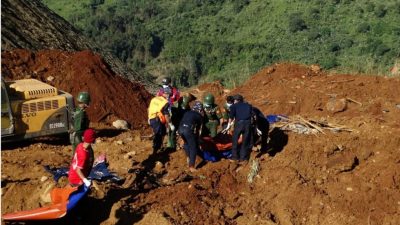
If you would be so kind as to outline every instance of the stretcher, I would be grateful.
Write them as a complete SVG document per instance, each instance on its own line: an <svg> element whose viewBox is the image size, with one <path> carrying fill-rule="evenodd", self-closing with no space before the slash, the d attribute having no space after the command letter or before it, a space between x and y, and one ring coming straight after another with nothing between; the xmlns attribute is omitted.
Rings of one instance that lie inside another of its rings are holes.
<svg viewBox="0 0 400 225"><path fill-rule="evenodd" d="M206 151L224 151L231 150L232 148L232 135L228 133L229 134L226 134L218 133L216 137L213 138L209 137L202 137L202 141L200 145L201 150ZM238 145L242 143L242 136L240 136L238 141Z"/></svg>
<svg viewBox="0 0 400 225"><path fill-rule="evenodd" d="M6 214L2 215L2 219L5 221L19 221L42 220L46 220L59 219L65 216L69 212L76 207L78 203L82 198L86 196L90 188L85 186L86 185L82 185L78 187L55 188L50 192L51 200L51 204L52 205L35 209Z"/></svg>

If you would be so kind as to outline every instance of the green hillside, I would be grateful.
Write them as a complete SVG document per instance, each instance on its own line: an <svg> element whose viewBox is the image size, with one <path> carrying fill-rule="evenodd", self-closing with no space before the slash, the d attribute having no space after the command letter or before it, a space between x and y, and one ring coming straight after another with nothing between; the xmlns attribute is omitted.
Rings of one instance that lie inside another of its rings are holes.
<svg viewBox="0 0 400 225"><path fill-rule="evenodd" d="M240 83L250 75L262 68L276 62L288 61L309 64L319 64L326 69L333 69L346 72L357 72L386 74L400 54L400 2L395 0L220 0L65 0L42 0L48 7L69 21L90 38L102 45L134 69L146 74L155 76L170 75L179 86L188 86L201 82L219 79L228 86Z"/></svg>

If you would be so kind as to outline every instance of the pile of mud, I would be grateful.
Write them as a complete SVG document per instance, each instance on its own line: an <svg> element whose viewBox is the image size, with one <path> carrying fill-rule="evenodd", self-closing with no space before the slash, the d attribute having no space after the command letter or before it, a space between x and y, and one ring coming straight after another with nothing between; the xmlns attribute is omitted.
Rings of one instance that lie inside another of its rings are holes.
<svg viewBox="0 0 400 225"><path fill-rule="evenodd" d="M386 122L393 122L398 118L395 112L398 112L399 97L400 91L400 79L379 76L365 75L335 74L329 74L320 70L318 66L308 66L293 64L278 64L265 68L254 75L242 86L232 91L234 93L240 93L246 97L247 101L258 107L268 114L276 113L289 115L298 114L314 116L354 117L367 116L374 118L378 118L385 117ZM329 107L333 105L337 107Z"/></svg>
<svg viewBox="0 0 400 225"><path fill-rule="evenodd" d="M197 88L199 98L201 93L211 92L220 98L228 94L242 93L247 101L259 108L266 114L300 115L307 119L322 120L347 127L352 131L327 132L314 135L300 134L275 128L270 130L269 152L252 151L250 163L242 168L226 160L214 163L197 161L199 171L192 173L187 172L186 157L183 150L163 150L152 155L152 142L137 131L131 131L111 133L99 130L100 142L96 144L95 154L106 153L109 161L110 169L127 180L121 185L98 183L99 190L94 190L89 199L91 207L88 217L90 224L261 224L271 225L308 224L314 225L397 224L400 220L400 126L400 80L396 78L356 75L329 74L314 67L290 64L278 64L260 71L244 84L230 92L217 84L209 85L205 84ZM69 164L71 153L70 147L54 143L38 143L8 148L2 151L2 208L4 213L35 208L43 205L40 195L50 182L49 174L42 169L42 165L64 166ZM254 162L258 163L258 170L252 182L247 181Z"/></svg>
<svg viewBox="0 0 400 225"><path fill-rule="evenodd" d="M146 123L147 117L147 105L151 97L142 84L132 82L115 74L99 55L94 54L90 51L70 52L55 50L44 50L36 52L32 52L27 50L15 50L2 52L2 77L9 80L28 78L34 78L50 84L75 96L81 91L89 91L92 100L90 108L88 110L89 117L93 122L106 121L110 121L118 118L128 121L132 128L140 128Z"/></svg>

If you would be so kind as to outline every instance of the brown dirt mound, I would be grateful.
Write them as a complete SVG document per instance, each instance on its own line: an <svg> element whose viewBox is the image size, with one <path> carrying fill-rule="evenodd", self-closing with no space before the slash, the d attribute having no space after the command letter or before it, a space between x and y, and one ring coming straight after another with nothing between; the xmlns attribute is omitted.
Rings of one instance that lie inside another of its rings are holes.
<svg viewBox="0 0 400 225"><path fill-rule="evenodd" d="M188 91L193 94L197 97L198 100L202 101L204 96L208 93L209 93L213 94L215 98L217 103L222 103L223 97L226 93L229 93L229 90L225 89L221 83L219 82L221 81L214 81L216 82L206 83L202 84L197 87L190 90Z"/></svg>
<svg viewBox="0 0 400 225"><path fill-rule="evenodd" d="M375 118L379 118L383 116L389 121L395 121L397 114L385 112L396 112L399 101L400 88L400 79L366 75L330 74L306 66L293 64L277 64L273 66L265 68L253 76L242 86L232 91L232 93L241 93L250 102L261 109L266 113L271 114L275 113L291 115L298 114L313 116L353 117L366 116ZM327 103L332 102L337 103L340 99L344 99L346 107L342 112L335 112L328 109Z"/></svg>
<svg viewBox="0 0 400 225"><path fill-rule="evenodd" d="M96 144L96 155L105 151L109 160L110 169L126 179L122 186L105 183L98 183L103 194L93 193L90 198L91 211L88 215L91 224L133 224L137 222L149 225L149 220L162 224L308 224L312 225L397 224L400 220L400 194L399 190L400 170L400 96L400 79L357 75L333 75L305 66L289 64L280 64L264 69L255 75L245 84L231 92L243 94L247 100L267 114L277 113L291 115L299 114L305 118L322 119L351 128L353 132L328 132L316 135L306 135L275 129L270 132L269 153L252 152L251 158L259 161L259 171L252 184L247 181L251 163L241 169L227 160L214 163L201 164L196 173L187 173L186 158L183 150L172 151L166 150L151 155L151 141L140 135L139 131L113 132L100 130L100 143ZM42 177L50 175L43 170L42 165L60 166L69 164L71 151L70 146L48 143L37 143L31 145L14 147L12 151L2 151L2 208L4 213L37 207L42 204L40 195L48 184ZM346 99L346 107L332 111L327 103L345 98L354 100L362 104ZM203 90L213 86L204 85Z"/></svg>
<svg viewBox="0 0 400 225"><path fill-rule="evenodd" d="M147 105L151 96L140 83L135 83L116 75L103 60L100 56L95 54L90 51L72 52L68 52L56 50L45 50L36 52L32 52L27 50L16 50L14 51L7 51L2 53L2 73L3 77L10 80L26 78L34 78L50 84L75 96L81 91L86 90L91 94L92 101L91 106L88 110L89 117L91 121L96 122L107 119L112 120L117 118L126 120L134 128L142 127L146 123L147 117ZM55 78L51 82L46 79L51 76Z"/></svg>

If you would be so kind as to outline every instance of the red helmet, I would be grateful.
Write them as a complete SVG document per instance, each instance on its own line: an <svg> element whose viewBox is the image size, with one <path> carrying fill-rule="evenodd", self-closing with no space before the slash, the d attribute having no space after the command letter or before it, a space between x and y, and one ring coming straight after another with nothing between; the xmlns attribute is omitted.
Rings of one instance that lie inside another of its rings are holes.
<svg viewBox="0 0 400 225"><path fill-rule="evenodd" d="M84 131L83 137L83 141L87 143L94 143L96 138L96 134L94 130L92 129L88 129Z"/></svg>

